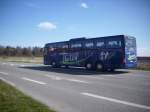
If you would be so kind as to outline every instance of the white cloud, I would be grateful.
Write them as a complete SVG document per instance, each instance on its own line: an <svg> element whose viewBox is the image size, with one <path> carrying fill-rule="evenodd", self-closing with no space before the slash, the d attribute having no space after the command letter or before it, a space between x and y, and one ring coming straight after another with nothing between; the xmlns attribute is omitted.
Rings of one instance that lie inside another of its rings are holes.
<svg viewBox="0 0 150 112"><path fill-rule="evenodd" d="M83 8L88 8L88 5L87 4L83 2L84 3L82 3L79 5Z"/></svg>
<svg viewBox="0 0 150 112"><path fill-rule="evenodd" d="M38 28L44 30L48 30L48 31L56 29L56 25L50 22L46 21L44 22L42 22L38 24Z"/></svg>

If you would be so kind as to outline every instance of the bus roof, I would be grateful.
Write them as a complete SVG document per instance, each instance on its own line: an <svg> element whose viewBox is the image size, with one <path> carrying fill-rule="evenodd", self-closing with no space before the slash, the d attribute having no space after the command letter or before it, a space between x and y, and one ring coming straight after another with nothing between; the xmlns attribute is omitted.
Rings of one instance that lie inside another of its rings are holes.
<svg viewBox="0 0 150 112"><path fill-rule="evenodd" d="M88 40L86 41L91 40L93 40L102 39L102 40L107 38L111 39L116 38L122 38L127 35L114 35L112 36L107 36L99 37L89 38L83 37L77 38L73 38L68 41L64 41L58 42L48 43L44 45L47 46L58 44L67 44L69 42L82 41Z"/></svg>
<svg viewBox="0 0 150 112"><path fill-rule="evenodd" d="M55 42L51 43L46 43L45 46L53 45L58 44L64 44L68 42L69 41L63 41L59 42Z"/></svg>

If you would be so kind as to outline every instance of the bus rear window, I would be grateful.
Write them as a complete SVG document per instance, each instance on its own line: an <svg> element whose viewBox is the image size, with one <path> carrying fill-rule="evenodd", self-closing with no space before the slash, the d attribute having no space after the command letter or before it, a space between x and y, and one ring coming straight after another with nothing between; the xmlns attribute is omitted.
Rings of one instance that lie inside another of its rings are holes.
<svg viewBox="0 0 150 112"><path fill-rule="evenodd" d="M126 46L131 46L129 47L133 46L136 46L135 42L136 44L136 40L135 39L131 39L130 38L126 39L126 44L125 42Z"/></svg>
<svg viewBox="0 0 150 112"><path fill-rule="evenodd" d="M121 47L121 41L115 40L110 40L109 42L108 40L107 47L112 48L117 48Z"/></svg>

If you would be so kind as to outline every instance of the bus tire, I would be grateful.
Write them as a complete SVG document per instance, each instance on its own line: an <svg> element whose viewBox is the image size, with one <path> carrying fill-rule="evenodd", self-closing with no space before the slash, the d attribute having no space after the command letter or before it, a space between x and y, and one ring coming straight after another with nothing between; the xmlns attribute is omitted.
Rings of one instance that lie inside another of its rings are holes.
<svg viewBox="0 0 150 112"><path fill-rule="evenodd" d="M110 71L110 72L114 72L115 70L115 68L111 68Z"/></svg>
<svg viewBox="0 0 150 112"><path fill-rule="evenodd" d="M58 63L56 61L52 61L51 64L52 67L55 68L59 67Z"/></svg>
<svg viewBox="0 0 150 112"><path fill-rule="evenodd" d="M95 66L97 71L105 71L105 70L104 66L102 62L97 62Z"/></svg>
<svg viewBox="0 0 150 112"><path fill-rule="evenodd" d="M69 66L67 65L65 65L65 68L69 68Z"/></svg>
<svg viewBox="0 0 150 112"><path fill-rule="evenodd" d="M85 65L86 69L88 70L92 70L93 68L93 66L91 62L87 62Z"/></svg>

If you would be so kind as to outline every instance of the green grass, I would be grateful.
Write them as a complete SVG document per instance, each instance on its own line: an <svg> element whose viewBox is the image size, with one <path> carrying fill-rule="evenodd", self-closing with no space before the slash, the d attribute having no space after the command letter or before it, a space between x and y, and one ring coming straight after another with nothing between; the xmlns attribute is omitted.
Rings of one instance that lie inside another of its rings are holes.
<svg viewBox="0 0 150 112"><path fill-rule="evenodd" d="M142 70L150 71L150 60L144 60L140 61L140 59L138 63L137 69Z"/></svg>
<svg viewBox="0 0 150 112"><path fill-rule="evenodd" d="M138 70L143 70L150 71L150 67L146 66L148 67L137 67Z"/></svg>
<svg viewBox="0 0 150 112"><path fill-rule="evenodd" d="M57 112L52 110L51 110L45 105L35 100L28 96L27 96L15 88L1 80L0 81L0 112Z"/></svg>

